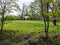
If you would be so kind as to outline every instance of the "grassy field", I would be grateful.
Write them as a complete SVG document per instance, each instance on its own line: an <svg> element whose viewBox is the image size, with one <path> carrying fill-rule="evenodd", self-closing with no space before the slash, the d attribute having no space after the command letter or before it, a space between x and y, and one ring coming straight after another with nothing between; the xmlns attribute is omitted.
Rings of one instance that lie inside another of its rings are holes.
<svg viewBox="0 0 60 45"><path fill-rule="evenodd" d="M45 36L44 27L44 22L42 21L32 21L18 20L12 20L10 21L5 21L3 33L2 35L3 39L3 44L0 44L1 45L5 45L6 42L8 43L6 45L8 44L9 45L31 45L28 43L30 39L31 41L32 39L33 43L36 41L38 42L39 43L35 45L47 45L49 45L45 43L47 42L43 40L44 38L43 37ZM60 44L60 35L59 37L60 34L57 33L60 33L60 25L59 21L57 26L54 26L52 22L50 22L50 23L49 27L50 25L49 32L49 38L52 42L51 45L53 45L54 43L54 45L59 44ZM59 35L58 36L58 38L54 38L57 36L55 34ZM27 36L27 38L29 39L25 40ZM37 40L38 40L39 41L37 41ZM40 43L41 43L42 44L40 44ZM56 43L57 44L55 44L55 43ZM32 45L33 45L33 44L32 43Z"/></svg>
<svg viewBox="0 0 60 45"><path fill-rule="evenodd" d="M4 30L16 30L24 32L28 32L26 33L30 32L34 32L35 30L35 32L44 31L44 25L43 21L28 21L20 20L16 20L14 21L6 21L4 25ZM54 26L51 21L50 24L49 33L51 30L51 32L55 31L56 32L60 32L60 23L58 23L58 26Z"/></svg>

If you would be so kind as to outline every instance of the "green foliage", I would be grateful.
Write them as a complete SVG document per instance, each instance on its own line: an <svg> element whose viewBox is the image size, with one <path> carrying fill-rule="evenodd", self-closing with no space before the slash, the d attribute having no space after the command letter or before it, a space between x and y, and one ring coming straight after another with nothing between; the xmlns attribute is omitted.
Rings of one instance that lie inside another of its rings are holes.
<svg viewBox="0 0 60 45"><path fill-rule="evenodd" d="M12 15L8 16L7 16L5 20L20 20L21 16L17 16Z"/></svg>
<svg viewBox="0 0 60 45"><path fill-rule="evenodd" d="M60 1L58 4L59 8L60 6Z"/></svg>
<svg viewBox="0 0 60 45"><path fill-rule="evenodd" d="M44 11L44 15L49 17L52 16L52 12L47 12L49 13L45 12Z"/></svg>
<svg viewBox="0 0 60 45"><path fill-rule="evenodd" d="M49 3L55 1L53 0L44 0L44 3Z"/></svg>
<svg viewBox="0 0 60 45"><path fill-rule="evenodd" d="M29 20L38 20L42 17L39 15L35 14L33 15L29 15Z"/></svg>
<svg viewBox="0 0 60 45"><path fill-rule="evenodd" d="M54 0L42 0L45 4L46 3L54 2ZM41 0L36 0L34 1L37 2L41 2Z"/></svg>

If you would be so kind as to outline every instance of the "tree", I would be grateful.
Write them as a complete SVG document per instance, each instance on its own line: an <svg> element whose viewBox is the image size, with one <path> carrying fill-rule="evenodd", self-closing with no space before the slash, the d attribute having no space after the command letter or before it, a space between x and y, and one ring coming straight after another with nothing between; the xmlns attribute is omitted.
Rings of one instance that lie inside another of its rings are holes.
<svg viewBox="0 0 60 45"><path fill-rule="evenodd" d="M33 18L31 19L35 20L39 20L40 12L41 12L40 9L40 3L39 3L35 1L36 2L32 2L30 5L30 11L31 15Z"/></svg>
<svg viewBox="0 0 60 45"><path fill-rule="evenodd" d="M18 10L20 9L16 2L16 0L7 0L9 1L5 0L0 0L0 8L1 12L0 10L1 20L1 24L2 22L1 27L1 31L3 31L3 28L5 20L10 12L13 10ZM15 9L15 8L16 8L17 9Z"/></svg>
<svg viewBox="0 0 60 45"><path fill-rule="evenodd" d="M51 16L51 12L49 12L50 7L50 3L53 3L53 0L37 0L35 1L40 2L41 6L40 5L41 11L40 15L41 14L42 15L45 27L44 31L45 29L46 39L48 39L48 35L49 25L49 17Z"/></svg>
<svg viewBox="0 0 60 45"><path fill-rule="evenodd" d="M45 27L44 25L45 28L44 31L45 29L46 39L48 39L48 35L49 25L50 18L54 17L55 19L58 18L60 14L60 4L59 6L60 2L59 0L34 0L37 2L42 6L40 6L41 10L40 14L42 15L44 23ZM56 26L56 20L52 22L54 22L53 25L55 23ZM57 19L57 20L58 20L59 19Z"/></svg>
<svg viewBox="0 0 60 45"><path fill-rule="evenodd" d="M26 13L26 7L27 7L23 2L23 5L21 11L22 11L21 14L21 19L24 19L25 11Z"/></svg>
<svg viewBox="0 0 60 45"><path fill-rule="evenodd" d="M0 0L0 7L1 13L0 11L1 19L1 24L2 22L1 27L1 32L3 30L4 20L5 22L4 17L5 15L6 17L6 13L10 12L11 8L11 4L13 0L12 1L8 1L8 2L5 0Z"/></svg>
<svg viewBox="0 0 60 45"><path fill-rule="evenodd" d="M5 15L7 18L6 14L7 16L11 11L13 6L12 3L16 4L14 2L15 0L14 1L12 0L6 1L8 0L0 0L0 11L1 21L1 25L0 34L0 38L1 40L0 41L2 41L2 34L4 25L5 19Z"/></svg>

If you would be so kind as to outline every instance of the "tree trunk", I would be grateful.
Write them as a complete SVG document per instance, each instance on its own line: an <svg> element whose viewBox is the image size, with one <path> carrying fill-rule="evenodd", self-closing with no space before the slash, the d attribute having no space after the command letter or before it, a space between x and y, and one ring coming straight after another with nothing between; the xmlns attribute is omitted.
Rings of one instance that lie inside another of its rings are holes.
<svg viewBox="0 0 60 45"><path fill-rule="evenodd" d="M44 20L45 30L44 28L45 31L46 39L48 39L48 35L49 23L49 17L45 18L47 17L43 14L43 1L41 0L41 10L42 8L41 12ZM47 2L47 14L48 12L48 6L49 6Z"/></svg>
<svg viewBox="0 0 60 45"><path fill-rule="evenodd" d="M49 16L47 16L47 21L46 19L47 24L46 33L46 39L48 39L48 35L49 25ZM49 3L47 3L47 13L49 13Z"/></svg>
<svg viewBox="0 0 60 45"><path fill-rule="evenodd" d="M1 24L2 22L1 27L1 32L3 30L4 20L4 14L2 17Z"/></svg>
<svg viewBox="0 0 60 45"><path fill-rule="evenodd" d="M4 23L4 17L6 5L4 6L2 12L3 10L2 15L1 24L0 35L0 41L2 41L2 35Z"/></svg>
<svg viewBox="0 0 60 45"><path fill-rule="evenodd" d="M1 22L2 23L1 28L1 32L3 29L4 21L4 17L6 5L3 7L2 17Z"/></svg>

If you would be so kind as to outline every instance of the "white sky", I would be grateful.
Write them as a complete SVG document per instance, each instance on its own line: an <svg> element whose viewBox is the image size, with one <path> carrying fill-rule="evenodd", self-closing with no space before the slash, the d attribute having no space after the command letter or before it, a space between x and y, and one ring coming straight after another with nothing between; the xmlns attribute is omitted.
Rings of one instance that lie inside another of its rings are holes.
<svg viewBox="0 0 60 45"><path fill-rule="evenodd" d="M34 0L19 0L20 2L25 3L29 3Z"/></svg>
<svg viewBox="0 0 60 45"><path fill-rule="evenodd" d="M29 4L35 0L18 0L17 3L22 9L23 4L24 4L28 5L26 6L31 5ZM17 15L19 13L14 11L15 12L11 13L12 14Z"/></svg>
<svg viewBox="0 0 60 45"><path fill-rule="evenodd" d="M23 4L29 5L30 3L34 1L35 0L18 0L17 2L20 7L22 7Z"/></svg>
<svg viewBox="0 0 60 45"><path fill-rule="evenodd" d="M29 4L31 2L33 2L33 0L20 0L18 1L22 3Z"/></svg>

